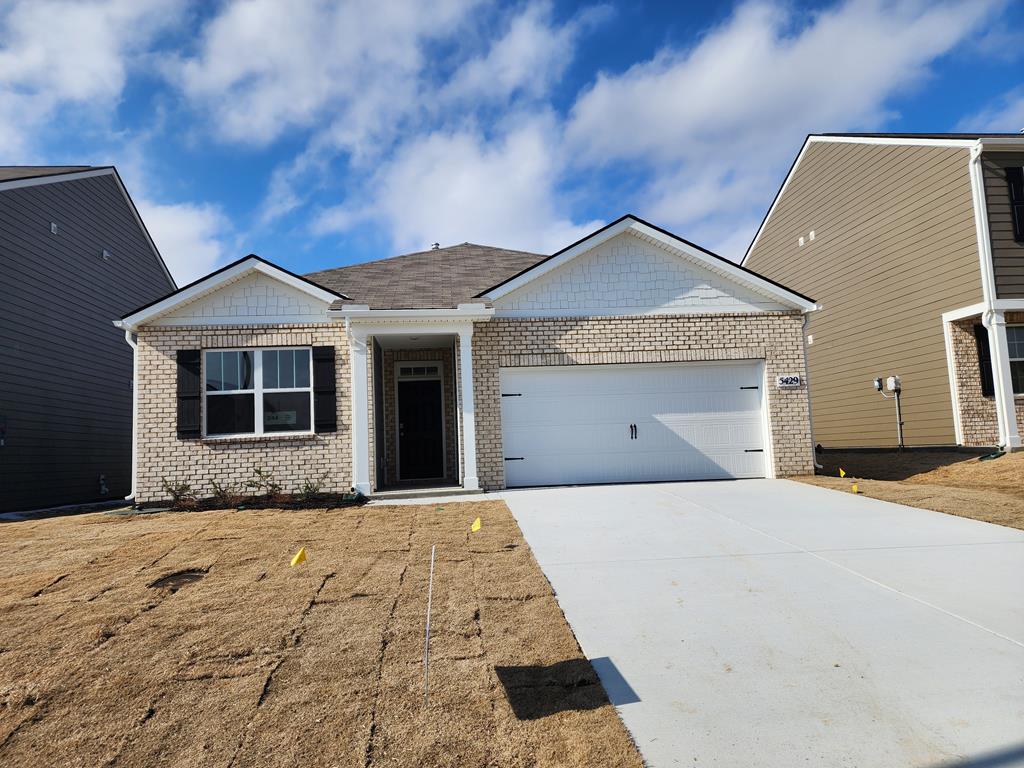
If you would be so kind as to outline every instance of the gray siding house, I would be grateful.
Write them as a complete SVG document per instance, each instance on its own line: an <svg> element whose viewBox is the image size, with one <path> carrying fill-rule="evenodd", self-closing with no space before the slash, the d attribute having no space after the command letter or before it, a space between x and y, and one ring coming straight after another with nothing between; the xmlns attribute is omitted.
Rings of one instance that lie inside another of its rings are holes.
<svg viewBox="0 0 1024 768"><path fill-rule="evenodd" d="M123 498L131 491L131 458L133 355L121 331L111 326L108 319L177 288L114 167L0 167L0 512Z"/></svg>

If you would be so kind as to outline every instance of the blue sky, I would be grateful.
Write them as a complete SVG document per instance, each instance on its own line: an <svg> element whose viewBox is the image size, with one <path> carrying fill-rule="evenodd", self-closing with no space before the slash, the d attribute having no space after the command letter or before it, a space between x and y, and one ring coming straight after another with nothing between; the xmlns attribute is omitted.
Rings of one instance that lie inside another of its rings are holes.
<svg viewBox="0 0 1024 768"><path fill-rule="evenodd" d="M465 240L549 253L628 211L732 258L740 258L807 132L835 131L1019 131L1024 128L1024 3L1005 0L851 0L825 3L527 2L493 5L476 0L329 2L138 0L0 0L0 164L117 164L179 284L252 251L301 273Z"/></svg>

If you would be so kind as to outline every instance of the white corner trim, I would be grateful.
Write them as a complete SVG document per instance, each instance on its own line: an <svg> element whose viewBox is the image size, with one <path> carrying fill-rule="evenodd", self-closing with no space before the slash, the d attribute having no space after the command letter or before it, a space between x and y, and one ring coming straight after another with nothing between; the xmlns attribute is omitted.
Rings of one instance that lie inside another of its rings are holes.
<svg viewBox="0 0 1024 768"><path fill-rule="evenodd" d="M271 278L279 281L328 305L338 299L338 295L310 283L257 257L249 256L222 270L199 280L124 318L122 322L127 326L134 329L178 307L193 301L224 286L252 272L259 272ZM312 320L308 316L305 321ZM202 324L215 324L208 322Z"/></svg>
<svg viewBox="0 0 1024 768"><path fill-rule="evenodd" d="M957 378L952 341L951 322L944 313L943 318L943 333L953 415L955 438L957 445L964 445L964 440L960 407L960 396Z"/></svg>
<svg viewBox="0 0 1024 768"><path fill-rule="evenodd" d="M509 294L563 266L582 254L587 253L616 236L628 231L662 247L672 253L785 305L807 312L817 308L814 303L755 274L749 272L727 260L709 257L707 253L636 219L626 218L616 224L597 233L489 292L485 298L493 301Z"/></svg>

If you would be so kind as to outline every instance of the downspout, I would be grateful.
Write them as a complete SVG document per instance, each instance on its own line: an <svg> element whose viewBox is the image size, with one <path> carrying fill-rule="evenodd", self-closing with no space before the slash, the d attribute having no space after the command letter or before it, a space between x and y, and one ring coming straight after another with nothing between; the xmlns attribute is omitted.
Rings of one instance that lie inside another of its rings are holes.
<svg viewBox="0 0 1024 768"><path fill-rule="evenodd" d="M133 330L129 327L125 327L125 340L133 350L132 402L132 440L131 463L131 486L130 493L125 497L125 501L133 501L136 495L138 450L138 342L133 337Z"/></svg>
<svg viewBox="0 0 1024 768"><path fill-rule="evenodd" d="M1011 430L1008 421L1011 414L1006 414L1003 404L1006 398L1005 382L1002 375L1000 354L1001 345L992 343L999 331L993 328L993 322L997 313L995 308L996 292L993 260L983 173L981 162L984 145L979 138L971 148L969 168L979 253L983 302L982 323L988 332L992 352L991 359L999 447L1009 448Z"/></svg>
<svg viewBox="0 0 1024 768"><path fill-rule="evenodd" d="M810 312L803 312L802 338L804 355L805 372L807 380L808 404L808 421L811 439L812 464L815 469L821 469L824 467L817 462L815 446L813 419L813 410L811 402L811 394L809 378L808 351L807 334ZM816 305L812 311L817 311L821 309L821 305Z"/></svg>

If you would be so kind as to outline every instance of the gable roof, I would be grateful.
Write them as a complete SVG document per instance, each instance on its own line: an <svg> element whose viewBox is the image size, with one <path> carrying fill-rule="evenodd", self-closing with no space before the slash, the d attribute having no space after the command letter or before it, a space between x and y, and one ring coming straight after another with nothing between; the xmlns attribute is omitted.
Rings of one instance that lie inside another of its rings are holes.
<svg viewBox="0 0 1024 768"><path fill-rule="evenodd" d="M505 295L550 272L600 244L624 232L630 231L647 239L658 243L679 255L737 282L759 293L788 305L808 311L815 307L814 300L672 233L654 225L632 214L627 214L585 237L479 293L476 297L493 300Z"/></svg>
<svg viewBox="0 0 1024 768"><path fill-rule="evenodd" d="M304 276L317 284L346 294L352 303L368 305L374 309L413 309L454 308L461 303L470 302L490 286L503 281L546 259L545 255L469 243L407 254L370 262L310 273ZM335 308L340 308L344 302L336 302Z"/></svg>
<svg viewBox="0 0 1024 768"><path fill-rule="evenodd" d="M92 166L0 166L0 181L5 181L32 178L70 173L79 171L90 170Z"/></svg>
<svg viewBox="0 0 1024 768"><path fill-rule="evenodd" d="M130 211L171 286L177 285L138 211L132 198L114 166L0 166L0 192L32 186L57 183L101 176L112 176Z"/></svg>
<svg viewBox="0 0 1024 768"><path fill-rule="evenodd" d="M808 134L794 159L751 241L746 250L740 264L744 264L752 251L808 147L813 143L824 142L837 142L905 146L940 147L969 149L981 143L988 149L1024 149L1024 132L1020 133L832 133Z"/></svg>
<svg viewBox="0 0 1024 768"><path fill-rule="evenodd" d="M276 265L254 254L249 254L157 300L144 305L124 315L115 325L133 329L177 307L194 300L254 271L260 272L308 294L321 301L329 303L348 298L346 295L326 288Z"/></svg>

